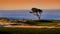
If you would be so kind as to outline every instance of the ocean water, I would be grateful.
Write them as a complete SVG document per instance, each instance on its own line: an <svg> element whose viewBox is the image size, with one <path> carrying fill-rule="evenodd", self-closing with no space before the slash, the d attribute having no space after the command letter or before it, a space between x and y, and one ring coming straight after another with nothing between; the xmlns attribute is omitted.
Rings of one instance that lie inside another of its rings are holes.
<svg viewBox="0 0 60 34"><path fill-rule="evenodd" d="M0 10L0 17L5 17L11 19L36 19L38 18L34 15L28 12L32 10ZM60 10L43 10L43 11L41 15L41 19L50 20L60 20Z"/></svg>

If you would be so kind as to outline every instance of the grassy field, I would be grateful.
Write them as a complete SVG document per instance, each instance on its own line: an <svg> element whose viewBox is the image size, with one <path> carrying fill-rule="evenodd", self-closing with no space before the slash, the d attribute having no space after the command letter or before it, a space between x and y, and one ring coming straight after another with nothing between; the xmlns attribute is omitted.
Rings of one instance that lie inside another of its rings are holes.
<svg viewBox="0 0 60 34"><path fill-rule="evenodd" d="M25 22L28 24L40 26L56 26L59 22L60 24L60 20L42 20L40 21L31 21Z"/></svg>
<svg viewBox="0 0 60 34"><path fill-rule="evenodd" d="M52 29L46 28L41 28L43 29L39 28L41 29L37 28L0 28L0 34L2 33L3 34L60 34L60 28L50 28Z"/></svg>
<svg viewBox="0 0 60 34"><path fill-rule="evenodd" d="M60 28L2 28L4 27L0 28L0 34L60 34ZM50 20L48 21L27 21L26 23L28 24L35 25L48 26L54 26L52 25L56 26L58 22L59 24L60 22L60 20Z"/></svg>

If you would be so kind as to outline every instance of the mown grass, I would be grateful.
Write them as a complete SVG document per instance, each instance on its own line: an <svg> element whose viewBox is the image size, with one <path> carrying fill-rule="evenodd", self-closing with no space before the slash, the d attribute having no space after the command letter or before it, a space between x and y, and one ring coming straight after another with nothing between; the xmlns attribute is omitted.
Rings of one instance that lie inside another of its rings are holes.
<svg viewBox="0 0 60 34"><path fill-rule="evenodd" d="M45 23L39 22L32 22L28 23L31 25L42 26L54 26L58 24L56 23L47 23L43 22Z"/></svg>
<svg viewBox="0 0 60 34"><path fill-rule="evenodd" d="M0 28L0 33L5 34L60 34L60 28L50 28L52 29L46 28Z"/></svg>
<svg viewBox="0 0 60 34"><path fill-rule="evenodd" d="M25 23L32 25L43 26L54 26L58 24L59 22L60 24L60 20L43 20L39 21L28 21Z"/></svg>

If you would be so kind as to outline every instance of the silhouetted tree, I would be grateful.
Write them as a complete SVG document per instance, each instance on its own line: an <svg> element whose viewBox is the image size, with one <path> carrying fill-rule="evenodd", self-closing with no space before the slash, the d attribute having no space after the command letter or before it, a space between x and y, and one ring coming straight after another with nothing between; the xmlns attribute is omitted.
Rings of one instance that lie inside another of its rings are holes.
<svg viewBox="0 0 60 34"><path fill-rule="evenodd" d="M40 9L34 8L30 9L33 11L29 13L32 13L38 17L38 19L39 21L41 16L42 10Z"/></svg>

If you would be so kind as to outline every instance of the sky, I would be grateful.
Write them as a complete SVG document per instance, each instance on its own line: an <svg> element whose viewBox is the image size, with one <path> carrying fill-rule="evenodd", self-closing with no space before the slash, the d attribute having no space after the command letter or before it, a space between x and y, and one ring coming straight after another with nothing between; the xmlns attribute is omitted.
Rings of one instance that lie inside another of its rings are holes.
<svg viewBox="0 0 60 34"><path fill-rule="evenodd" d="M29 10L34 7L36 8L43 9L60 9L60 0L0 0L0 10Z"/></svg>

